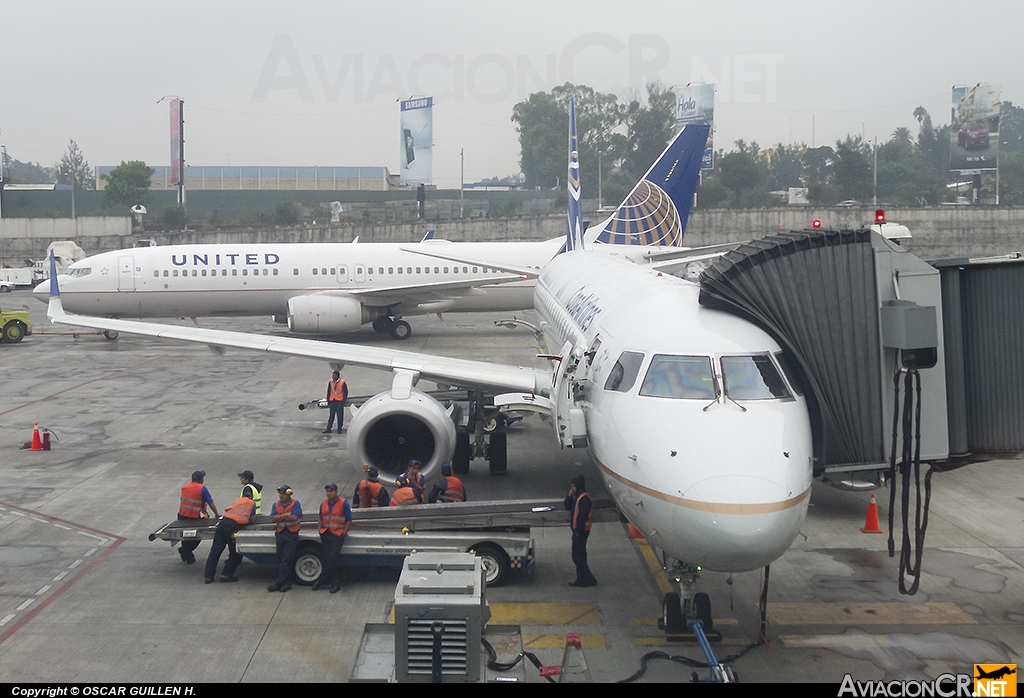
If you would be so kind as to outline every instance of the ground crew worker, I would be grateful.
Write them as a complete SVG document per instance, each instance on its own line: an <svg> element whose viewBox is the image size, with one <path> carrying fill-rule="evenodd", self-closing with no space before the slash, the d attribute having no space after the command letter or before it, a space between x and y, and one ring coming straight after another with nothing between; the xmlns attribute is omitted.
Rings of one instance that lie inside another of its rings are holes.
<svg viewBox="0 0 1024 698"><path fill-rule="evenodd" d="M429 495L428 499L429 503L435 503L439 501L443 503L460 502L464 502L467 500L465 487L460 479L452 475L452 467L450 463L446 461L441 466L442 478L435 483Z"/></svg>
<svg viewBox="0 0 1024 698"><path fill-rule="evenodd" d="M425 490L425 478L420 472L421 463L417 460L413 459L408 462L407 470L397 477L395 483L397 488L410 487L415 490L417 500L422 503Z"/></svg>
<svg viewBox="0 0 1024 698"><path fill-rule="evenodd" d="M278 574L275 582L267 587L268 592L280 591L285 593L291 589L290 579L298 544L300 526L302 515L301 505L299 501L292 498L293 491L286 484L278 488L279 500L273 504L270 515L271 521L276 524L275 537L278 567Z"/></svg>
<svg viewBox="0 0 1024 698"><path fill-rule="evenodd" d="M329 593L334 594L340 590L340 579L341 575L340 554L344 539L351 526L352 514L348 501L338 495L338 489L336 483L328 483L325 487L326 499L321 503L319 513L319 531L322 545L324 568L320 577L312 585L313 592L324 586L330 586Z"/></svg>
<svg viewBox="0 0 1024 698"><path fill-rule="evenodd" d="M191 481L182 486L178 516L178 520L193 521L208 517L207 510L208 505L218 518L220 514L209 491L204 484L205 472L198 470L192 473ZM183 562L191 565L195 562L194 552L201 542L198 538L180 543L179 554Z"/></svg>
<svg viewBox="0 0 1024 698"><path fill-rule="evenodd" d="M213 582L220 557L225 547L229 549L229 555L222 572L220 583L238 582L235 572L242 559L242 555L237 552L234 537L235 533L244 526L252 523L256 509L256 504L250 497L243 495L225 509L224 516L218 524L205 567L204 581L207 585Z"/></svg>
<svg viewBox="0 0 1024 698"><path fill-rule="evenodd" d="M263 486L254 482L254 473L248 469L238 474L242 486L241 497L248 497L254 501L255 505L255 515L261 514L261 494Z"/></svg>
<svg viewBox="0 0 1024 698"><path fill-rule="evenodd" d="M422 502L416 490L409 486L405 486L397 489L391 499L390 506L404 506L421 504Z"/></svg>
<svg viewBox="0 0 1024 698"><path fill-rule="evenodd" d="M354 491L353 500L357 508L388 507L390 502L390 497L385 487L378 482L379 472L375 466L366 466L367 478L359 482Z"/></svg>
<svg viewBox="0 0 1024 698"><path fill-rule="evenodd" d="M327 434L331 432L336 417L337 419L337 433L341 435L344 422L344 408L348 395L348 388L345 380L341 378L339 371L334 371L327 387L327 399L330 412L327 427L323 433Z"/></svg>
<svg viewBox="0 0 1024 698"><path fill-rule="evenodd" d="M572 537L572 560L576 567L576 579L568 584L577 587L587 587L596 585L597 581L592 574L588 566L586 546L592 523L592 501L586 490L584 476L580 475L572 480L569 492L564 502L565 508L572 513L571 523Z"/></svg>

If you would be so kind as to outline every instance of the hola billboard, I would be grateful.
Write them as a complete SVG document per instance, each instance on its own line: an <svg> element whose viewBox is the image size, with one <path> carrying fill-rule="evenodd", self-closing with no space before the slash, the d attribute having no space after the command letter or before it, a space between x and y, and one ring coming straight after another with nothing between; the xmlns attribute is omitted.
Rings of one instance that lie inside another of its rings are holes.
<svg viewBox="0 0 1024 698"><path fill-rule="evenodd" d="M713 135L714 131L714 102L715 84L709 84L678 86L673 88L676 98L676 126L680 127L687 124L706 124L710 126L708 140L702 160L701 169L713 169L714 163Z"/></svg>
<svg viewBox="0 0 1024 698"><path fill-rule="evenodd" d="M403 184L414 185L431 183L432 177L432 96L400 101L401 120L400 129L400 179Z"/></svg>
<svg viewBox="0 0 1024 698"><path fill-rule="evenodd" d="M980 83L972 87L954 86L952 90L952 109L950 127L950 170L958 170L962 174L979 174L983 170L993 170L997 168L999 133L1000 100L1001 86Z"/></svg>

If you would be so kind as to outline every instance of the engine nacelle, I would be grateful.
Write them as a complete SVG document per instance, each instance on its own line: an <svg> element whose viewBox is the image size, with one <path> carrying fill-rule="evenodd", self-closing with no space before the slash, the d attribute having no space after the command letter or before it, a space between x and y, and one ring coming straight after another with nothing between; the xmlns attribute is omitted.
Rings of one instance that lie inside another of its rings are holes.
<svg viewBox="0 0 1024 698"><path fill-rule="evenodd" d="M421 471L428 480L434 472L439 471L441 463L452 459L456 440L455 426L450 416L438 401L418 390L411 390L407 398L397 400L389 391L376 395L360 407L348 426L348 449L359 472L364 463L378 467L382 481L392 480L407 469L408 460L415 459L422 463Z"/></svg>
<svg viewBox="0 0 1024 698"><path fill-rule="evenodd" d="M309 333L339 333L357 331L365 321L363 307L359 300L349 296L321 294L310 294L291 298L288 302L288 326L291 331Z"/></svg>

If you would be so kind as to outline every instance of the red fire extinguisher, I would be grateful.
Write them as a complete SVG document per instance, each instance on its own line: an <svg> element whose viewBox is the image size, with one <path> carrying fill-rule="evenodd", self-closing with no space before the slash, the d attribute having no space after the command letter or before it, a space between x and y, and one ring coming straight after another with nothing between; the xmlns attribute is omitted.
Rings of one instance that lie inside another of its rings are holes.
<svg viewBox="0 0 1024 698"><path fill-rule="evenodd" d="M47 451L51 450L50 438L50 434L49 429L43 428L41 436L42 436L42 450Z"/></svg>

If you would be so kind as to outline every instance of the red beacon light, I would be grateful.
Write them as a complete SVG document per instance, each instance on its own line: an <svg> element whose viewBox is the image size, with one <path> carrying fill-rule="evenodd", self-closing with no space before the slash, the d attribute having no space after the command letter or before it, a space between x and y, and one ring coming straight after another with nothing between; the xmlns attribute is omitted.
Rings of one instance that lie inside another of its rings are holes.
<svg viewBox="0 0 1024 698"><path fill-rule="evenodd" d="M875 212L875 222L880 225L885 223L886 221L885 211L882 209L877 209Z"/></svg>
<svg viewBox="0 0 1024 698"><path fill-rule="evenodd" d="M820 219L814 219L812 222L812 228L815 229L820 229L821 225L821 223Z"/></svg>

